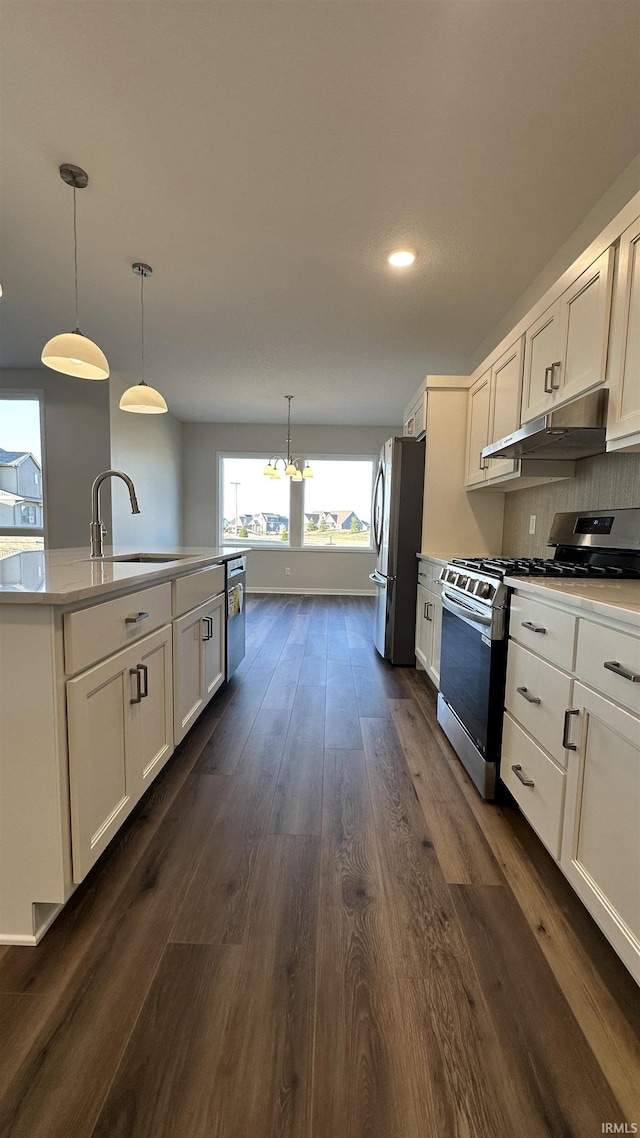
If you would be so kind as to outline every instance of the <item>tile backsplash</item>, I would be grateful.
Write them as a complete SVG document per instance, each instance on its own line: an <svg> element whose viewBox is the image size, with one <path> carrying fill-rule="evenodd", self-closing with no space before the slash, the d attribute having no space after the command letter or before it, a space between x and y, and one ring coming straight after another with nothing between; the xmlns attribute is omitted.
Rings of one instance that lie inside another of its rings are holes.
<svg viewBox="0 0 640 1138"><path fill-rule="evenodd" d="M503 552L504 556L543 557L548 555L547 540L555 512L633 507L640 507L640 454L621 454L609 453L582 460L577 463L575 477L535 488L507 493L505 497ZM529 535L530 514L536 514L536 534Z"/></svg>

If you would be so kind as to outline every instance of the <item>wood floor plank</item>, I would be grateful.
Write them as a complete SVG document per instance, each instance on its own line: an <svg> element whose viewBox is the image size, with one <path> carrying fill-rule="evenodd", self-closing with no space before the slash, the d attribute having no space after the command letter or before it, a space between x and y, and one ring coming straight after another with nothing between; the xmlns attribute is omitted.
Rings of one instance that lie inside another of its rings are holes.
<svg viewBox="0 0 640 1138"><path fill-rule="evenodd" d="M300 675L303 659L299 645L285 646L281 652L270 683L261 705L262 709L291 709L294 701Z"/></svg>
<svg viewBox="0 0 640 1138"><path fill-rule="evenodd" d="M393 720L404 751L408 766L445 880L450 883L504 885L505 880L496 860L464 797L460 794L454 778L442 755L424 718L413 700L390 700L389 704Z"/></svg>
<svg viewBox="0 0 640 1138"><path fill-rule="evenodd" d="M220 803L225 782L220 776L197 776L190 774L164 819L163 826L146 849L98 937L79 964L48 1017L47 1022L0 1099L0 1135L23 1138L88 1138L160 959L187 884L197 864Z"/></svg>
<svg viewBox="0 0 640 1138"><path fill-rule="evenodd" d="M218 1133L218 1086L215 1071L227 1061L225 1033L238 972L240 949L236 946L171 944L166 949L137 1023L92 1133L92 1138L209 1138Z"/></svg>
<svg viewBox="0 0 640 1138"><path fill-rule="evenodd" d="M258 862L260 869L253 885L251 915L236 987L223 1040L225 1059L216 1071L217 1091L216 1120L210 1138L302 1138L310 1134L314 990L315 986L315 950L319 848L317 838L278 835L263 837Z"/></svg>
<svg viewBox="0 0 640 1138"><path fill-rule="evenodd" d="M273 802L269 831L275 834L319 834L321 825L323 764L325 725L325 687L302 685L298 687L293 707Z"/></svg>
<svg viewBox="0 0 640 1138"><path fill-rule="evenodd" d="M360 729L358 711L352 673L350 665L334 663L327 676L326 693L324 746L328 749L362 749L362 737Z"/></svg>
<svg viewBox="0 0 640 1138"><path fill-rule="evenodd" d="M256 720L264 698L271 682L275 668L275 663L269 667L259 667L255 663L234 698L225 710L212 736L203 749L195 768L198 773L232 775Z"/></svg>
<svg viewBox="0 0 640 1138"><path fill-rule="evenodd" d="M222 804L203 848L202 856L186 893L171 934L171 941L215 944L242 943L247 920L250 888L256 865L259 839L267 830L272 811L274 795L286 739L287 721L282 718L284 713L270 711L257 716L263 729L266 725L265 720L271 718L272 732L260 731L256 722L239 760L233 782L233 791Z"/></svg>
<svg viewBox="0 0 640 1138"><path fill-rule="evenodd" d="M442 1064L437 1044L423 1052L424 1033L412 1033L409 1047L406 1042L414 1021L396 975L394 945L388 921L388 909L378 855L376 833L363 754L355 750L326 752L319 904L313 1108L313 1134L325 1138L340 1134L341 1138L404 1138L408 1135L454 1134L452 1104L442 1076Z"/></svg>
<svg viewBox="0 0 640 1138"><path fill-rule="evenodd" d="M501 1137L523 1127L518 1115L518 1076L500 1047L470 957L446 882L442 875L392 721L379 719L361 720L367 767L390 917L396 927L396 956L398 972L425 989L417 997L423 1016L423 1030L436 1037L444 1065L445 1080L455 1091L455 1133ZM526 1137L545 1133L538 1118L531 1119Z"/></svg>
<svg viewBox="0 0 640 1138"><path fill-rule="evenodd" d="M603 1121L624 1121L623 1113L515 901L509 891L485 886L452 886L452 896L484 990L489 1002L494 1023L508 1051L515 1059L528 1091L532 1110L542 1115L551 1134L587 1135Z"/></svg>

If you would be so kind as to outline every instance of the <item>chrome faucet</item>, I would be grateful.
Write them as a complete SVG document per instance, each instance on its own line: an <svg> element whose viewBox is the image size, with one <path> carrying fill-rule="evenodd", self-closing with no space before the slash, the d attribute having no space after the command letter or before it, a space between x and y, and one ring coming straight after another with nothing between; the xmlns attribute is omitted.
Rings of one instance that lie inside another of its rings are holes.
<svg viewBox="0 0 640 1138"><path fill-rule="evenodd" d="M103 540L106 530L101 520L100 513L100 487L105 480L110 477L118 477L126 483L129 492L132 514L139 514L140 512L133 482L127 474L116 470L107 470L96 477L92 486L92 519L90 527L90 558L98 558L103 556Z"/></svg>

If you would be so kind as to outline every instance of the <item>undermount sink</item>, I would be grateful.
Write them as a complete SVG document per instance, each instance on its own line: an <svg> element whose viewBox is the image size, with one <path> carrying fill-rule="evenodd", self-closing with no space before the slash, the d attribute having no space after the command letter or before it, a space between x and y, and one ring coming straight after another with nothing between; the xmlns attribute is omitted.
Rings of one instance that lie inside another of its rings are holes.
<svg viewBox="0 0 640 1138"><path fill-rule="evenodd" d="M95 562L114 563L152 563L165 564L173 561L190 558L193 554L177 553L137 553L139 554L121 555L115 555L90 559Z"/></svg>

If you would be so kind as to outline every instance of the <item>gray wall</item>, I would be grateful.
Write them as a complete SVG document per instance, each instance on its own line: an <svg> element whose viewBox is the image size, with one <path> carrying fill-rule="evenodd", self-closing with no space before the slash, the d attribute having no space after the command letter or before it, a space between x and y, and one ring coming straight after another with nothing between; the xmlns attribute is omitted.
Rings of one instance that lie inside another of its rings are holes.
<svg viewBox="0 0 640 1138"><path fill-rule="evenodd" d="M470 358L468 370L470 374L527 313L530 309L584 251L614 217L640 189L640 154L613 184L527 289L515 302L498 324L490 331Z"/></svg>
<svg viewBox="0 0 640 1138"><path fill-rule="evenodd" d="M575 478L532 489L506 494L503 541L503 553L507 556L547 556L547 540L554 514L558 512L633 507L640 507L640 454L604 454L578 462ZM530 514L536 514L536 535L528 535Z"/></svg>
<svg viewBox="0 0 640 1138"><path fill-rule="evenodd" d="M186 545L218 545L218 453L282 453L286 442L286 427L275 425L185 423L183 427L183 496L184 540ZM269 550L252 550L248 565L248 588L281 591L371 592L368 574L375 568L375 555L371 553L324 550L308 550L298 551L273 549ZM310 426L294 425L292 432L295 453L315 455L377 455L386 439L401 432L399 426L379 427ZM285 566L291 569L290 577L284 575Z"/></svg>
<svg viewBox="0 0 640 1138"><path fill-rule="evenodd" d="M119 399L131 382L112 373L109 383L111 398L111 465L126 472L134 480L141 514L131 515L128 494L124 485L116 481L112 489L113 535L114 544L154 551L182 544L181 500L182 496L182 446L181 423L170 414L148 415L124 412L119 409Z"/></svg>
<svg viewBox="0 0 640 1138"><path fill-rule="evenodd" d="M47 524L46 543L51 548L88 546L89 536L91 485L95 476L110 465L109 383L86 381L65 376L43 367L32 369L0 369L0 390L41 391L44 397L44 493ZM110 527L110 510L108 495L105 499L104 518Z"/></svg>

